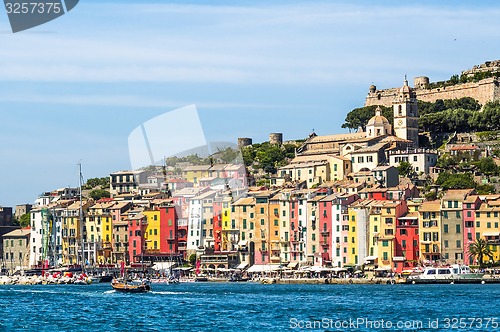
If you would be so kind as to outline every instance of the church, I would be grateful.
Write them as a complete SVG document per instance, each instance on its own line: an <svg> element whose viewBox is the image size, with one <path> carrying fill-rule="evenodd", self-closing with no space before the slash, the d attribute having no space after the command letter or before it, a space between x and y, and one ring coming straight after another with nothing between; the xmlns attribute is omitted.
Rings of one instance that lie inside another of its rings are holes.
<svg viewBox="0 0 500 332"><path fill-rule="evenodd" d="M384 165L397 166L400 161L409 161L417 172L428 170L428 166L422 166L420 161L437 161L437 153L418 148L418 106L415 91L409 86L405 76L404 84L394 97L393 105L394 119L394 128L390 123L381 113L381 108L377 107L374 115L368 122L365 129L360 128L356 133L349 133L321 136L312 133L298 150L296 156L289 165L280 169L281 175L288 175L293 181L304 181L298 174L313 174L313 178L308 178L308 188L313 182L319 185L324 182L344 179L350 174L362 171L370 171L379 166ZM320 174L316 174L316 169L308 167L320 163L324 168L327 163L330 167L321 170ZM399 157L391 158L392 154ZM338 173L341 166L343 171ZM298 168L303 170L297 172Z"/></svg>

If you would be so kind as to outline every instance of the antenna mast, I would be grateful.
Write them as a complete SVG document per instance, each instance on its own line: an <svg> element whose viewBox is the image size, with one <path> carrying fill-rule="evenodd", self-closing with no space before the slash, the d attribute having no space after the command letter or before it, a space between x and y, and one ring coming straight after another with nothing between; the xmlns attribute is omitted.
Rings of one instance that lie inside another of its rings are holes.
<svg viewBox="0 0 500 332"><path fill-rule="evenodd" d="M80 244L81 256L80 260L82 271L83 273L84 271L84 251L83 230L83 218L82 197L82 167L81 163L82 162L78 163L79 169L79 198L80 202L79 215L80 225L79 223L80 239Z"/></svg>

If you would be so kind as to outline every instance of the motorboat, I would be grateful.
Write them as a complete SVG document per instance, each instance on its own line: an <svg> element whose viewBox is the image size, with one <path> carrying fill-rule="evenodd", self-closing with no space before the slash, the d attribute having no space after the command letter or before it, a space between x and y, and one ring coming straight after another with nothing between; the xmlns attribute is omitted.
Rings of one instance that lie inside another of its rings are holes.
<svg viewBox="0 0 500 332"><path fill-rule="evenodd" d="M484 273L472 272L469 266L455 264L450 266L436 267L426 267L422 273L417 275L410 275L407 279L407 283L417 284L428 283L481 283L483 280Z"/></svg>

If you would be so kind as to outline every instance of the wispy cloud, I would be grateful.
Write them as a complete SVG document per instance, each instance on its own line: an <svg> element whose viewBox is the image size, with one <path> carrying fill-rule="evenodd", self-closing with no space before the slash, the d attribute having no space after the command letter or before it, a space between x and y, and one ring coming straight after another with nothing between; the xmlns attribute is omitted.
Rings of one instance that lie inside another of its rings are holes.
<svg viewBox="0 0 500 332"><path fill-rule="evenodd" d="M457 9L450 7L407 5L390 7L373 5L365 6L317 3L295 4L286 5L228 6L153 4L87 4L78 9L82 12L71 17L77 26L88 19L94 25L82 31L41 35L0 36L2 44L0 71L0 81L64 82L180 82L256 84L260 83L283 84L337 84L358 82L368 70L379 76L388 71L401 71L411 66L419 67L424 50L437 58L447 56L453 40L477 43L478 34L481 38L497 37L500 23L491 18L500 12L498 8ZM96 19L90 16L97 11L102 14ZM125 21L130 28L123 31Z"/></svg>

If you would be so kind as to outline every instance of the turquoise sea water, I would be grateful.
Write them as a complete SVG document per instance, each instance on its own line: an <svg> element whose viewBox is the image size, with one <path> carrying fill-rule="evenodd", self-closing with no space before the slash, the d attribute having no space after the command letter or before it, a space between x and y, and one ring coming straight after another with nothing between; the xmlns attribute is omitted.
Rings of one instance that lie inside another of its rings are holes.
<svg viewBox="0 0 500 332"><path fill-rule="evenodd" d="M182 283L177 285L153 284L153 291L146 294L122 294L114 292L108 284L98 284L87 286L65 285L33 286L0 286L0 323L3 331L216 331L370 331L379 330L408 331L442 331L446 330L465 331L500 331L500 285L265 285L250 283Z"/></svg>

